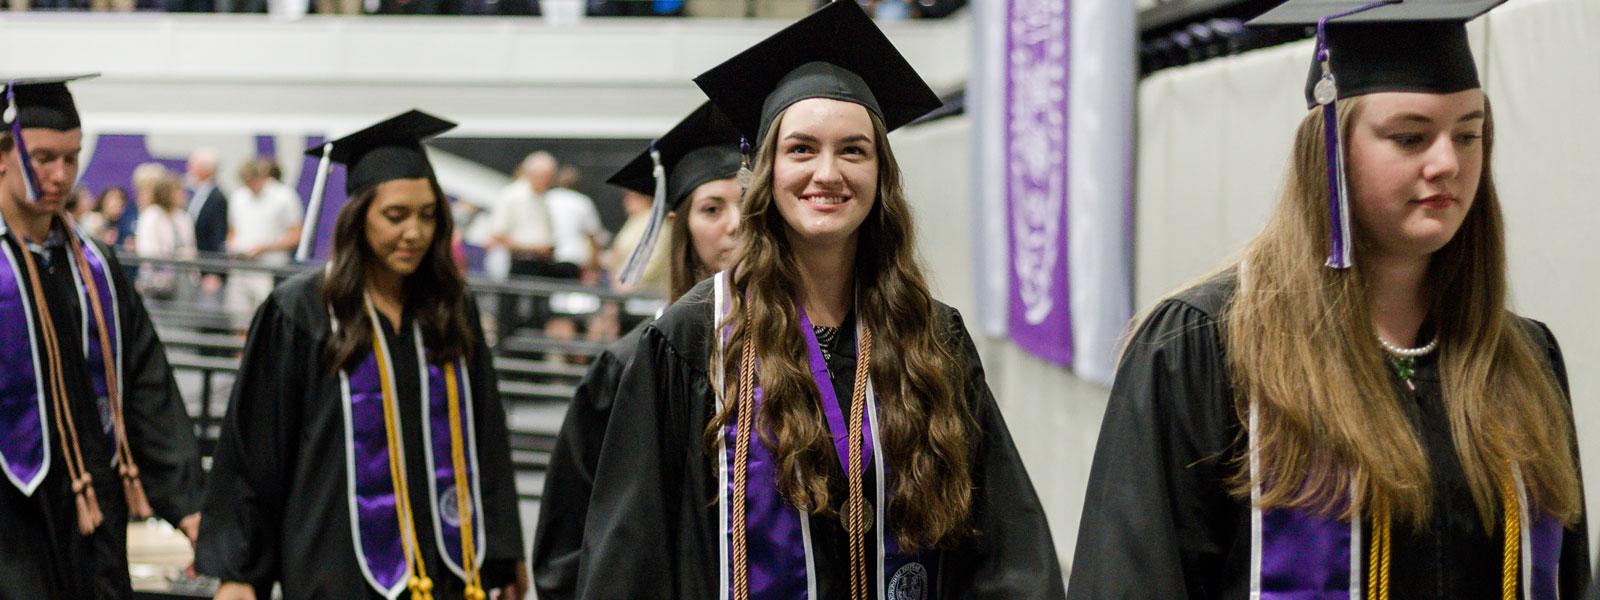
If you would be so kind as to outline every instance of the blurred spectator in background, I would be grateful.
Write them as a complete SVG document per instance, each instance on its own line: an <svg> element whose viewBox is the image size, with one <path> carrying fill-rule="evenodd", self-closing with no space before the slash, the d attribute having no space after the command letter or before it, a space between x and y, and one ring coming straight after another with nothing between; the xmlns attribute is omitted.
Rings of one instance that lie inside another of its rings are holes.
<svg viewBox="0 0 1600 600"><path fill-rule="evenodd" d="M96 205L94 196L86 187L78 186L62 208L72 217L72 221L82 227L85 219L92 215L99 216L93 211Z"/></svg>
<svg viewBox="0 0 1600 600"><path fill-rule="evenodd" d="M599 262L601 251L609 237L609 233L603 226L593 200L576 189L581 184L581 172L575 167L569 165L558 168L555 186L546 193L545 198L550 216L550 224L554 246L554 260L558 263L569 263L580 267L580 280L589 285L599 285L601 270Z"/></svg>
<svg viewBox="0 0 1600 600"><path fill-rule="evenodd" d="M579 267L574 264L556 264L554 260L555 248L550 212L547 205L546 195L553 187L558 164L548 152L537 152L526 157L516 172L516 178L501 191L490 211L490 237L487 248L504 248L510 253L510 275L515 276L531 276L561 279L578 279ZM532 315L524 315L524 301L513 295L505 295L499 301L498 321L501 340L507 337L525 322L540 327L548 317L548 303L541 300L532 303Z"/></svg>
<svg viewBox="0 0 1600 600"><path fill-rule="evenodd" d="M614 238L610 248L603 254L602 265L613 288L618 290L665 296L668 290L668 272L664 258L669 246L670 228L662 233L640 278L632 286L624 285L619 279L624 265L644 234L649 222L653 203L653 197L631 190L624 190L622 201L627 219Z"/></svg>
<svg viewBox="0 0 1600 600"><path fill-rule="evenodd" d="M239 169L239 179L245 184L229 196L227 212L228 228L226 246L229 255L246 260L254 260L273 265L288 265L291 251L298 245L303 213L301 201L297 193L274 177L278 167L266 157L256 157L245 162ZM236 315L250 315L271 292L275 280L270 272L236 270L228 275L225 303L227 310Z"/></svg>
<svg viewBox="0 0 1600 600"><path fill-rule="evenodd" d="M189 194L187 213L193 224L195 248L201 254L221 254L225 252L228 229L228 206L226 196L216 184L216 172L219 162L217 151L210 148L201 148L191 154L186 165L186 184ZM221 272L205 272L201 282L201 290L208 296L214 295L220 291L223 280Z"/></svg>
<svg viewBox="0 0 1600 600"><path fill-rule="evenodd" d="M188 259L196 256L194 227L185 208L186 193L181 182L176 175L166 171L149 184L149 202L141 212L136 229L135 253L141 257L179 259ZM135 285L146 299L168 301L186 297L193 288L195 273L165 265L141 265Z"/></svg>
<svg viewBox="0 0 1600 600"><path fill-rule="evenodd" d="M558 171L556 186L545 195L554 243L554 260L559 264L578 265L580 282L589 286L599 286L602 280L602 271L599 262L602 250L610 235L603 226L593 200L575 189L580 183L580 173L575 167L565 166ZM572 340L578 337L579 332L576 320L563 315L592 312L599 299L585 294L558 294L551 297L552 317L545 326L546 336L559 340ZM602 307L597 322L591 319L589 329L590 339L606 340L616 337L616 315L614 307L609 313Z"/></svg>
<svg viewBox="0 0 1600 600"><path fill-rule="evenodd" d="M91 234L104 243L113 248L119 247L120 242L125 235L121 225L127 206L128 194L125 188L118 186L112 186L102 191L97 199L95 210L99 215L98 223L95 229L91 230ZM131 236L131 230L126 234Z"/></svg>
<svg viewBox="0 0 1600 600"><path fill-rule="evenodd" d="M165 177L170 176L170 172L164 165L154 162L147 162L136 166L131 175L132 195L131 205L127 207L120 221L122 230L121 249L133 250L137 240L137 223L141 212L153 202L155 184Z"/></svg>

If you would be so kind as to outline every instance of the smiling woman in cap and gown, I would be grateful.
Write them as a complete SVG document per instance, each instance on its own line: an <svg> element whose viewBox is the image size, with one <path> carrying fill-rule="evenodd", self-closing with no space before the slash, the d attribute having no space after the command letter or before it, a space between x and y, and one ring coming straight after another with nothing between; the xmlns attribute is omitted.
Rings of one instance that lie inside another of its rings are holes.
<svg viewBox="0 0 1600 600"><path fill-rule="evenodd" d="M1465 22L1504 0L1406 0L1402 2L1292 0L1256 20L1255 25L1318 26L1318 45L1305 90L1307 104L1276 213L1239 258L1199 284L1175 292L1146 315L1124 353L1096 448L1069 587L1071 598L1261 599L1348 598L1552 599L1581 597L1590 578L1578 454L1562 354L1549 328L1508 311L1502 216L1490 171L1494 125L1467 40Z"/></svg>
<svg viewBox="0 0 1600 600"><path fill-rule="evenodd" d="M665 260L670 282L668 304L687 293L695 283L731 265L738 222L740 188L735 178L740 168L739 132L713 106L706 102L607 180L612 184L657 197L644 234L622 271L622 281L633 284L655 260ZM618 401L617 388L624 367L630 361L646 324L642 323L601 352L578 385L554 447L545 480L531 560L536 591L541 600L575 599L585 520L593 487L595 470L613 404ZM663 253L653 251L663 236L668 246Z"/></svg>
<svg viewBox="0 0 1600 600"><path fill-rule="evenodd" d="M986 383L978 357L958 313L932 299L916 259L910 206L886 134L941 105L937 98L853 0L830 4L699 77L696 82L739 129L756 154L744 200L735 266L698 285L645 329L620 382L599 458L585 530L578 587L581 598L673 598L1029 599L1063 597L1060 570L1043 511Z"/></svg>
<svg viewBox="0 0 1600 600"><path fill-rule="evenodd" d="M519 595L527 586L507 430L492 363L475 308L450 254L451 214L420 141L455 125L412 110L307 153L347 165L347 201L339 211L328 267L308 271L283 282L255 314L209 481L196 568L225 582L218 598L267 597L276 582L286 598L461 598L481 600L492 588Z"/></svg>

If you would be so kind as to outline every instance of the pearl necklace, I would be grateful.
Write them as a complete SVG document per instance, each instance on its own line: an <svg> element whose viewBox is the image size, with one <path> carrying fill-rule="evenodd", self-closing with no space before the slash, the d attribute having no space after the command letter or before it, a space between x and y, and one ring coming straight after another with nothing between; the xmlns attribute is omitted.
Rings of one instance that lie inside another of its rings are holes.
<svg viewBox="0 0 1600 600"><path fill-rule="evenodd" d="M1384 350L1394 356L1405 358L1414 358L1424 356L1433 352L1438 347L1438 340L1437 336L1425 345L1417 348L1402 348L1394 345L1389 342L1380 335L1377 338Z"/></svg>
<svg viewBox="0 0 1600 600"><path fill-rule="evenodd" d="M1438 336L1425 345L1417 348L1403 348L1395 346L1386 340L1380 334L1376 336L1380 344L1389 355L1387 361L1408 389L1415 393L1416 389L1414 381L1416 359L1431 353L1438 347Z"/></svg>

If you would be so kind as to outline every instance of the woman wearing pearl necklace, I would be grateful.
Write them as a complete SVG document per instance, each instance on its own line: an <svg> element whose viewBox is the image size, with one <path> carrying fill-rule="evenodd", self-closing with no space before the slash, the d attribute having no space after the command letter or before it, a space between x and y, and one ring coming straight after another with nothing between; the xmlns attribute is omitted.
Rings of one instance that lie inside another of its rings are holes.
<svg viewBox="0 0 1600 600"><path fill-rule="evenodd" d="M1069 589L1071 598L1580 598L1590 578L1576 443L1561 352L1547 327L1508 311L1502 216L1491 173L1493 119L1470 52L1464 22L1500 2L1390 2L1292 0L1259 19L1258 24L1318 26L1318 49L1306 87L1309 111L1298 129L1284 189L1273 217L1237 260L1196 285L1175 292L1147 314L1126 349L1099 437Z"/></svg>

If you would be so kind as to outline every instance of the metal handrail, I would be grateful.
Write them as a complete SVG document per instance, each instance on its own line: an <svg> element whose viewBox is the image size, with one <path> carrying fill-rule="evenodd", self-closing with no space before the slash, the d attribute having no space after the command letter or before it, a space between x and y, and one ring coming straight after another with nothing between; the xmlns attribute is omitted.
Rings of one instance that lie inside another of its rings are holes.
<svg viewBox="0 0 1600 600"><path fill-rule="evenodd" d="M476 293L516 294L541 297L561 293L587 294L608 301L628 301L661 302L662 298L649 294L630 293L572 283L568 280L527 276L513 276L501 281L478 275L468 275L467 280L469 292ZM207 253L195 258L166 258L141 256L125 250L117 250L117 259L124 264L136 266L165 266L202 271L249 271L269 273L277 276L288 277L309 269L323 267L323 260L296 264L274 264L238 259L214 253Z"/></svg>

